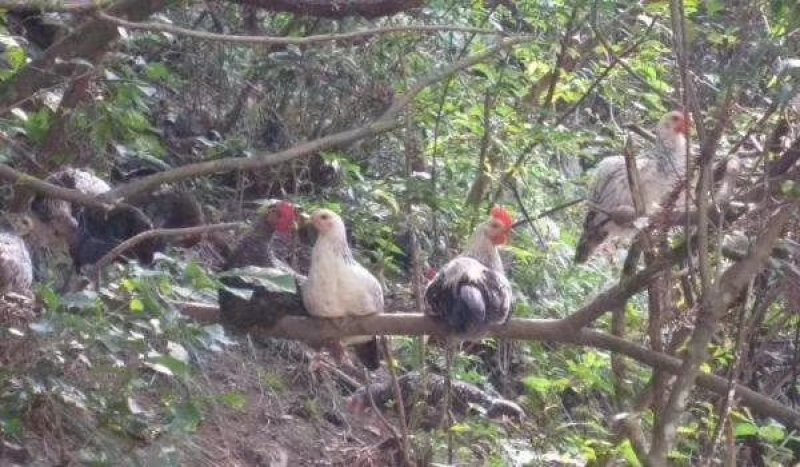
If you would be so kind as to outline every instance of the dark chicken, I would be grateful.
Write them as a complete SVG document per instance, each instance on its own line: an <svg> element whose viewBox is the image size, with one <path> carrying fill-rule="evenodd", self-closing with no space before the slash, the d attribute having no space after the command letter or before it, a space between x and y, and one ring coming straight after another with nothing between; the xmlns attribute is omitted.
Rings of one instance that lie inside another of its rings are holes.
<svg viewBox="0 0 800 467"><path fill-rule="evenodd" d="M223 269L245 268L251 266L263 268L276 268L301 280L286 263L299 218L299 210L293 203L281 201L268 206L260 212L254 224L238 242L233 251L226 260ZM226 321L241 326L247 326L256 322L275 322L285 314L302 307L299 297L293 294L276 293L267 289L257 281L233 273L220 276L220 281L226 286L219 289L218 296L220 310ZM245 299L239 291L251 291L251 296ZM264 313L267 308L270 312L268 317Z"/></svg>
<svg viewBox="0 0 800 467"><path fill-rule="evenodd" d="M142 195L130 200L130 204L142 210L151 221L154 228L162 229L185 228L200 226L205 224L205 217L201 205L191 193L183 191L163 191L157 193ZM179 245L185 248L189 248L195 245L202 239L202 234L183 238L179 241ZM154 246L159 250L163 250L166 246L166 242L160 241Z"/></svg>
<svg viewBox="0 0 800 467"><path fill-rule="evenodd" d="M288 271L292 270L288 263L294 241L294 237L300 217L299 209L290 202L281 201L270 205L259 213L255 222L248 232L240 239L223 266L224 270L249 266L272 267Z"/></svg>
<svg viewBox="0 0 800 467"><path fill-rule="evenodd" d="M512 292L510 284L504 273L503 264L498 251L498 246L507 244L514 221L510 214L503 208L495 207L489 220L478 226L466 251L443 266L428 285L425 294L425 300L428 306L426 312L430 316L446 325L456 335L480 335L492 324L501 324L506 322L510 315Z"/></svg>
<svg viewBox="0 0 800 467"><path fill-rule="evenodd" d="M130 206L119 206L107 211L102 209L92 208L85 208L79 211L77 215L78 228L70 242L70 251L76 271L80 271L83 266L93 264L121 243L134 236L153 228L151 221L140 209ZM125 253L124 257L134 257L141 263L148 266L153 262L154 253L162 246L153 240L148 240L138 244L129 251Z"/></svg>

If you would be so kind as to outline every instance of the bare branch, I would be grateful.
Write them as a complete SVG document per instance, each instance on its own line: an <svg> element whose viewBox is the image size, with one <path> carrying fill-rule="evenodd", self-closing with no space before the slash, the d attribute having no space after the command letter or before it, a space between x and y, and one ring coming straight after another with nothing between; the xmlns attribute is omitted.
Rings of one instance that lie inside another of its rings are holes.
<svg viewBox="0 0 800 467"><path fill-rule="evenodd" d="M185 237L220 231L234 230L242 228L245 224L238 222L232 222L228 223L210 224L201 226L184 228L158 229L147 230L136 235L126 240L115 247L96 262L94 268L94 272L99 275L103 268L110 264L115 259L127 251L148 240L158 238L176 238Z"/></svg>
<svg viewBox="0 0 800 467"><path fill-rule="evenodd" d="M205 40L237 44L246 46L281 45L307 45L331 42L341 42L354 40L372 36L381 36L393 34L425 33L434 34L444 32L458 32L489 35L502 35L502 31L481 28L447 25L414 25L385 27L335 34L324 34L301 37L285 37L250 35L236 35L220 34L183 28L166 23L144 22L133 22L98 11L94 15L103 21L133 30L140 30L154 32L163 32Z"/></svg>
<svg viewBox="0 0 800 467"><path fill-rule="evenodd" d="M256 326L247 331L261 336L301 340L315 344L357 335L446 335L446 329L436 321L420 314L393 313L366 317L338 320L317 319L299 316L285 316L272 327ZM532 341L544 341L589 346L623 354L646 365L676 374L681 370L682 360L663 353L653 351L628 341L597 331L585 329L576 332L564 326L560 320L524 319L514 318L504 325L492 326L487 336ZM800 413L742 385L737 385L736 390L744 405L765 416L772 417L789 426L800 426ZM724 378L703 373L698 378L698 385L724 396L728 389L728 381Z"/></svg>
<svg viewBox="0 0 800 467"><path fill-rule="evenodd" d="M397 118L423 90L457 72L492 58L498 52L512 46L536 40L530 36L506 39L482 53L476 54L434 71L412 86L405 94L399 95L381 117L369 124L303 143L283 151L258 155L248 158L232 157L190 164L138 179L118 187L103 196L110 200L121 200L143 191L155 188L164 183L173 182L189 178L238 170L250 170L277 164L302 156L352 142L389 131L396 128L403 123Z"/></svg>
<svg viewBox="0 0 800 467"><path fill-rule="evenodd" d="M652 448L649 458L652 465L666 465L667 456L675 438L678 421L686 406L686 401L698 375L700 367L707 358L707 347L716 329L719 320L751 279L762 269L786 223L790 219L797 207L794 203L782 206L769 220L767 227L760 235L750 254L727 269L715 284L705 291L701 299L694 331L688 345L688 352L676 379L667 404L662 414L657 417L654 428Z"/></svg>
<svg viewBox="0 0 800 467"><path fill-rule="evenodd" d="M257 7L274 12L283 12L317 17L332 18L343 18L349 16L360 16L368 18L373 18L389 16L411 9L424 6L425 0L353 0L341 1L319 0L231 0L235 3Z"/></svg>
<svg viewBox="0 0 800 467"><path fill-rule="evenodd" d="M45 182L39 179L16 170L5 164L0 164L0 178L16 184L20 187L32 190L36 192L56 198L65 200L85 206L89 206L104 209L109 207L107 203L100 199L93 196L87 195L77 190L62 187Z"/></svg>

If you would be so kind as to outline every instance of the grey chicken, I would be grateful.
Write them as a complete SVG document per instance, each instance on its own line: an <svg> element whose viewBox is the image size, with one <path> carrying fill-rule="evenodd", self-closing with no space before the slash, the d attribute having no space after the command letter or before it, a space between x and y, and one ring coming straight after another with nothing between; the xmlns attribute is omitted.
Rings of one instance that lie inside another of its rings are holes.
<svg viewBox="0 0 800 467"><path fill-rule="evenodd" d="M29 295L33 284L33 266L28 248L22 237L32 226L30 220L25 216L7 215L10 226L0 231L0 293L4 294L11 292L23 295Z"/></svg>
<svg viewBox="0 0 800 467"><path fill-rule="evenodd" d="M589 258L598 246L608 239L628 236L635 232L632 222L636 216L627 174L624 156L615 156L604 159L598 164L589 196L589 209L584 222L583 231L576 250L575 263L583 263ZM641 189L645 205L645 214L650 215L657 211L660 203L667 194L671 192L680 178L685 176L686 169L685 158L690 120L683 112L673 111L663 116L657 125L655 147L636 161L641 183Z"/></svg>

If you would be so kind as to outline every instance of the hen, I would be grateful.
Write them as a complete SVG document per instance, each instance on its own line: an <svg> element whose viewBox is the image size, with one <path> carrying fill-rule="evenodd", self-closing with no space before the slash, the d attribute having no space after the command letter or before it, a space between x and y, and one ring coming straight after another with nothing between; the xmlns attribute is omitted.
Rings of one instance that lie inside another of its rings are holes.
<svg viewBox="0 0 800 467"><path fill-rule="evenodd" d="M583 263L589 258L597 247L609 238L624 237L635 232L632 223L636 216L627 174L624 156L617 156L603 159L597 167L589 198L589 209L584 222L583 231L576 250L575 263ZM636 162L640 177L641 189L647 215L653 214L664 197L673 190L677 181L686 174L685 158L690 120L683 112L673 111L663 116L657 125L655 147Z"/></svg>
<svg viewBox="0 0 800 467"><path fill-rule="evenodd" d="M330 210L322 209L313 214L311 221L318 233L312 252L310 270L306 281L302 288L302 297L304 305L310 315L321 318L340 318L356 316L367 316L382 313L384 309L383 290L377 278L355 260L347 242L345 226L341 218ZM374 370L380 366L377 338L373 336L356 336L345 341L348 345L353 345L357 355L369 370ZM343 353L342 342L337 342L330 347L337 360L341 360Z"/></svg>

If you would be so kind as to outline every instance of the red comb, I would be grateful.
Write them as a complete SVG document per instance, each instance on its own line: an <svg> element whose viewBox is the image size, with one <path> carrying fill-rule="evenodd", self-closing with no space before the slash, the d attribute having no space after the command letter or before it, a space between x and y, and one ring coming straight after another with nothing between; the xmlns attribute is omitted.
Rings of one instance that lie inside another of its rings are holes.
<svg viewBox="0 0 800 467"><path fill-rule="evenodd" d="M492 218L499 221L507 229L512 228L514 224L514 220L510 213L505 209L501 207L497 206L492 209L491 214Z"/></svg>

